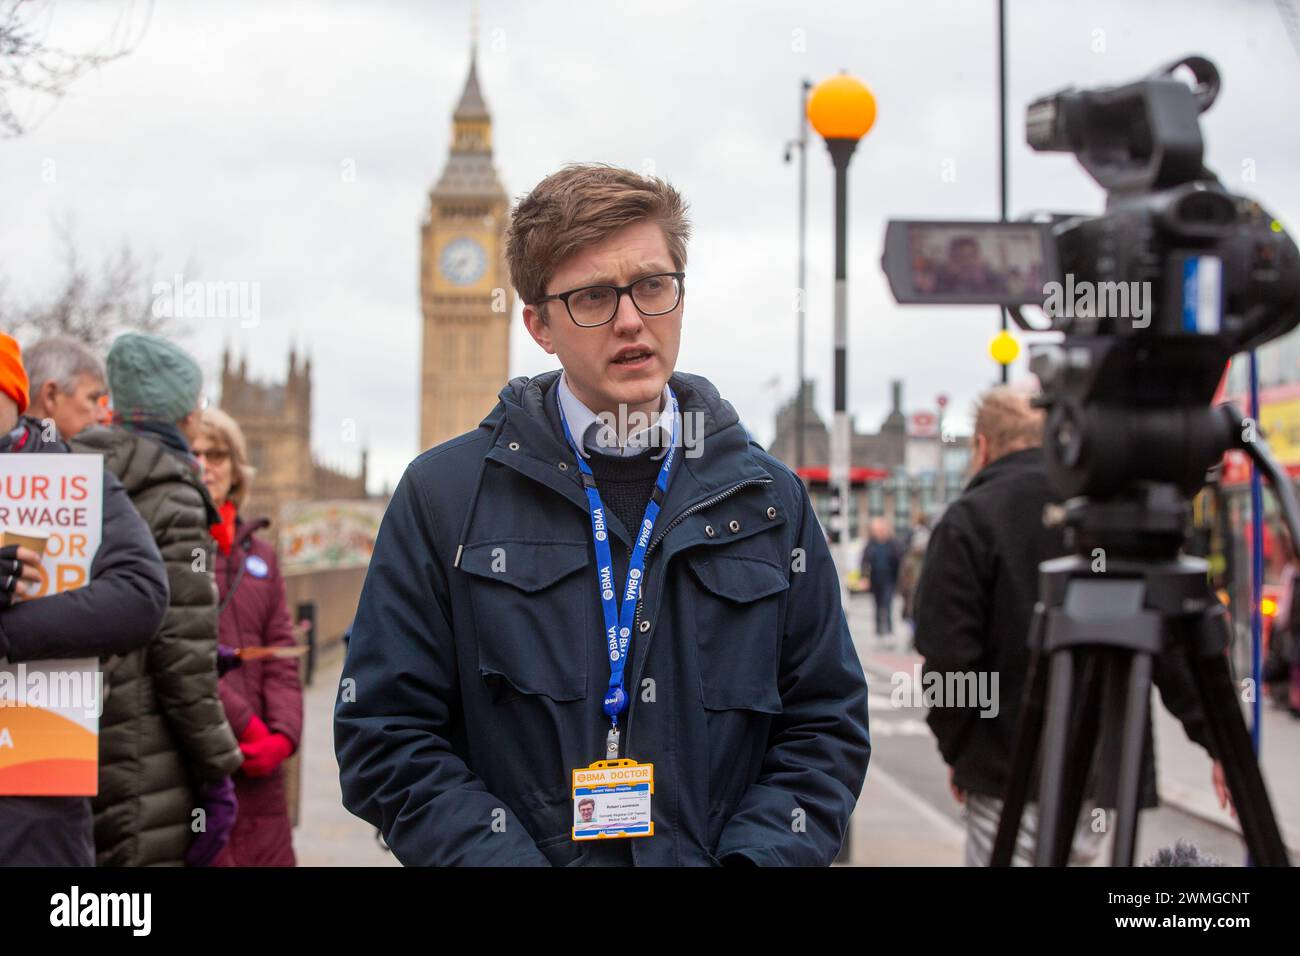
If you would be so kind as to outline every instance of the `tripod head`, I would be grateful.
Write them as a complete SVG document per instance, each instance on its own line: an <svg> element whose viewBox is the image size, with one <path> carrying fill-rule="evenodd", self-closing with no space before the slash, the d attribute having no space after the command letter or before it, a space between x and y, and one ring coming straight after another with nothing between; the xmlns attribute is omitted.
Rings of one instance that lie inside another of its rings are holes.
<svg viewBox="0 0 1300 956"><path fill-rule="evenodd" d="M1196 338L1170 342L1158 351L1135 339L1068 336L1063 343L1035 348L1031 364L1044 389L1037 403L1048 408L1044 449L1049 480L1062 499L1072 499L1066 522L1078 531L1089 527L1083 509L1086 500L1115 500L1133 509L1128 521L1102 523L1118 533L1121 553L1172 556L1182 544L1187 500L1205 485L1207 473L1229 449L1246 452L1275 491L1293 548L1300 549L1300 510L1291 484L1258 429L1230 404L1211 406L1207 401L1222 373L1222 359L1212 341ZM1104 547L1095 528L1078 539L1081 548ZM1171 508L1179 512L1176 526Z"/></svg>

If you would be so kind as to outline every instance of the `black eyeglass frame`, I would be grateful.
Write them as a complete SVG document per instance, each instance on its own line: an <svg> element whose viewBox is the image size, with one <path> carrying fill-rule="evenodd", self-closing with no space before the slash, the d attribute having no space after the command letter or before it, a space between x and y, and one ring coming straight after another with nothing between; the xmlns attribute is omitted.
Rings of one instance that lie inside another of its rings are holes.
<svg viewBox="0 0 1300 956"><path fill-rule="evenodd" d="M537 305L556 300L563 301L571 320L580 328L597 328L609 323L617 316L623 294L628 295L637 311L647 317L655 317L671 313L680 304L684 295L684 270L646 275L624 286L616 286L608 284L598 284L581 287L557 294L542 296L532 304ZM575 318L569 306L569 298L574 295L592 289L609 289L614 291L616 295L615 305L608 319L594 325L584 325ZM637 303L631 292L634 286L649 279L671 277L676 280L678 292L677 298L670 308L657 312L645 312Z"/></svg>

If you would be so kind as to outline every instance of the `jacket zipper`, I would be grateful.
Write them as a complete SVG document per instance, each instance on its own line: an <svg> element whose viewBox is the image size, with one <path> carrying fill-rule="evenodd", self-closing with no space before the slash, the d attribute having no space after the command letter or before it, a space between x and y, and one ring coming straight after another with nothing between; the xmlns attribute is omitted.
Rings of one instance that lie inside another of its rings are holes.
<svg viewBox="0 0 1300 956"><path fill-rule="evenodd" d="M688 517L727 498L746 487L773 483L771 479L747 479L719 494L690 507L678 515L670 524L654 537L647 548L646 555L647 562L656 545L675 527ZM632 709L632 694L629 693L627 714L619 738L617 758L623 758L628 751L630 739L630 728ZM645 578L643 577L635 612L633 628L633 640L639 633L639 626L642 607L642 595L645 585ZM627 548L629 563L632 548Z"/></svg>

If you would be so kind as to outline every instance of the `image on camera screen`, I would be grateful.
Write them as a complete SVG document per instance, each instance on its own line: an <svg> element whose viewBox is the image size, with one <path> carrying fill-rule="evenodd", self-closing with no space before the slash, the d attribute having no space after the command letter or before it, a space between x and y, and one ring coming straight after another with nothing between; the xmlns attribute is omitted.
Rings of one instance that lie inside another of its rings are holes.
<svg viewBox="0 0 1300 956"><path fill-rule="evenodd" d="M1037 225L985 224L967 226L913 223L909 230L909 250L913 291L921 296L980 296L994 300L1024 302L1041 298L1047 272L1042 231Z"/></svg>

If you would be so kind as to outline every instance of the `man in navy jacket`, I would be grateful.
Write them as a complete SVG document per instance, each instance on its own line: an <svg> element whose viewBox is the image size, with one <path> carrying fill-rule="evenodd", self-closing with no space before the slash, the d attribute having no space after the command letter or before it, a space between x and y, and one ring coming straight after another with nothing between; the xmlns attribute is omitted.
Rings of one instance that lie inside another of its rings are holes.
<svg viewBox="0 0 1300 956"><path fill-rule="evenodd" d="M804 486L788 468L751 442L733 407L702 377L675 372L684 300L686 205L668 183L607 166L571 166L547 178L515 209L506 255L530 334L564 369L510 382L479 428L425 452L407 468L383 520L353 627L334 720L344 805L378 827L399 860L408 865L828 865L839 849L870 758L865 680L842 611L837 574ZM572 770L612 757L654 764L652 837L575 842ZM610 734L611 653L604 608L621 602L630 567L644 566L639 591L628 605L623 708ZM606 535L614 581L599 581L597 535ZM666 491L657 486L670 435L674 447Z"/></svg>

